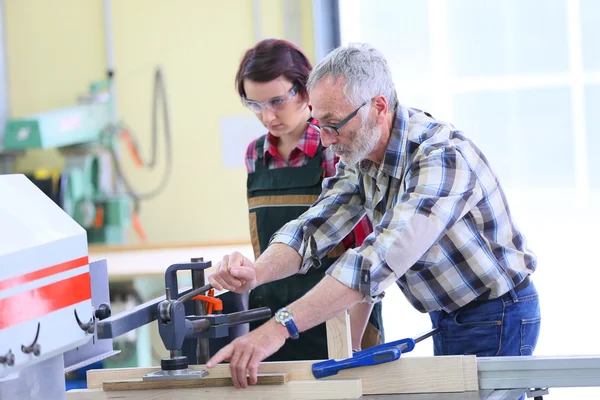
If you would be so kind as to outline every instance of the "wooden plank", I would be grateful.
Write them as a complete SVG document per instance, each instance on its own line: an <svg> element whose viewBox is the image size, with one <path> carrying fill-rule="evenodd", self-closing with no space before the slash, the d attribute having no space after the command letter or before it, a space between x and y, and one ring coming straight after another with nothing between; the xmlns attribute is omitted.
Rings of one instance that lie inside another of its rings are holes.
<svg viewBox="0 0 600 400"><path fill-rule="evenodd" d="M231 377L212 377L210 375L202 378L191 379L155 380L130 379L128 380L113 380L105 381L102 386L104 391L148 390L155 389L176 389L206 387L217 387L234 386ZM278 374L258 374L257 385L282 384L287 383L289 374L285 373Z"/></svg>
<svg viewBox="0 0 600 400"><path fill-rule="evenodd" d="M332 399L356 399L362 396L362 388L360 378L351 380L313 381L291 381L281 385L262 385L252 386L246 389L236 389L232 387L195 388L179 389L160 389L105 392L100 389L83 389L71 390L66 393L66 400L168 400L195 400L207 398L213 400L225 399L230 400L270 400L293 399L319 400Z"/></svg>
<svg viewBox="0 0 600 400"><path fill-rule="evenodd" d="M465 381L465 391L479 391L479 386L477 370L477 361L476 357L463 357L462 361L463 365L463 374Z"/></svg>
<svg viewBox="0 0 600 400"><path fill-rule="evenodd" d="M338 360L352 357L352 348L350 324L348 311L344 311L342 314L327 321L326 322L328 353L329 359L336 359Z"/></svg>
<svg viewBox="0 0 600 400"><path fill-rule="evenodd" d="M363 367L342 371L336 375L318 381L324 381L344 379L361 379L363 394L370 394L433 393L446 392L460 392L477 390L477 372L475 356L451 356L417 357L404 356L399 360L374 366ZM315 361L299 361L297 362L271 362L261 363L259 367L259 373L289 373L290 384L295 381L314 380L311 367ZM88 388L102 388L102 381L120 379L140 379L144 374L158 370L158 368L129 368L112 370L88 370ZM208 371L213 376L230 376L229 364L222 364ZM196 368L204 368L201 366L190 366Z"/></svg>
<svg viewBox="0 0 600 400"><path fill-rule="evenodd" d="M383 364L340 371L333 379L361 378L363 383L363 393L368 394L420 393L465 392L465 380L463 366L463 356L437 356L435 357L403 357L396 361ZM477 374L475 370L475 380Z"/></svg>
<svg viewBox="0 0 600 400"><path fill-rule="evenodd" d="M160 370L159 367L143 367L138 368L128 368L87 370L87 387L91 389L101 389L104 381L114 380L140 379L146 374ZM311 367L314 361L288 361L284 362L264 362L259 365L258 374L287 373L289 381L300 380L313 380L314 378L311 371ZM231 377L229 365L225 363L208 370L211 377ZM194 369L206 369L205 365L190 365L189 368Z"/></svg>
<svg viewBox="0 0 600 400"><path fill-rule="evenodd" d="M129 251L175 249L204 248L209 247L223 247L236 246L240 247L249 245L248 241L243 241L239 240L235 241L198 241L176 242L152 243L145 243L111 244L90 244L88 247L88 252L91 253L124 252ZM221 260L205 260L208 261L212 261L215 263Z"/></svg>

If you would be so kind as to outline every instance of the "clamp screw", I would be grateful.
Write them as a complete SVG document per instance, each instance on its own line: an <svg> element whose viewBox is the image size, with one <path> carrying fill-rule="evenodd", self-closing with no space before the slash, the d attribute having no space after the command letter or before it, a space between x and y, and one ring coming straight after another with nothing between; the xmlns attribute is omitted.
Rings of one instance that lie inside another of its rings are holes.
<svg viewBox="0 0 600 400"><path fill-rule="evenodd" d="M101 303L98 307L99 308L95 311L95 315L98 320L102 320L110 317L111 315L111 309L109 305L105 303Z"/></svg>

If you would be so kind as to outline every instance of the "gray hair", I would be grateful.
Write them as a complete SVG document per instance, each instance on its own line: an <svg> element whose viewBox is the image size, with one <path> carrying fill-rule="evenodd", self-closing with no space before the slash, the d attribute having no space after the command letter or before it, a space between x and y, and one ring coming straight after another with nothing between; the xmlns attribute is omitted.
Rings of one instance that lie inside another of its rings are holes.
<svg viewBox="0 0 600 400"><path fill-rule="evenodd" d="M324 78L329 77L336 79L343 76L346 80L344 88L344 93L350 104L358 107L378 95L384 95L388 102L390 111L395 111L398 103L395 86L389 66L383 54L372 46L366 43L352 43L345 47L339 47L330 52L311 72L306 85L309 92ZM368 111L367 107L361 110L363 118Z"/></svg>

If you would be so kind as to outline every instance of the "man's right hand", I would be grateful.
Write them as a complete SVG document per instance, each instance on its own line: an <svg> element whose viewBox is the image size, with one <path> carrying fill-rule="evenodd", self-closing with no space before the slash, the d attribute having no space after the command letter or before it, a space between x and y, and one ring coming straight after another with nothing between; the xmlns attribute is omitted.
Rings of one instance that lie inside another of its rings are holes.
<svg viewBox="0 0 600 400"><path fill-rule="evenodd" d="M228 290L237 293L243 293L249 291L257 286L256 273L253 262L237 251L225 256L216 266L216 270L209 276L209 283L217 290Z"/></svg>

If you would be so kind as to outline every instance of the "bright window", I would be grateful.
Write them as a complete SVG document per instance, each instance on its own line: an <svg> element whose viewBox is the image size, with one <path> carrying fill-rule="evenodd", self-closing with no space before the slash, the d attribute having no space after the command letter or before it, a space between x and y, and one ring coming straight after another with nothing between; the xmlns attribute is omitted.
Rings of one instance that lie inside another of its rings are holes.
<svg viewBox="0 0 600 400"><path fill-rule="evenodd" d="M593 0L515 0L492 1L472 0L340 0L341 41L343 45L355 41L371 43L385 54L392 69L401 103L430 112L437 118L451 122L475 142L487 156L507 193L513 214L539 260L534 281L540 293L542 312L542 330L536 355L600 354L596 331L600 325L592 315L600 302L596 294L600 275L600 261L595 252L600 224L597 207L600 197L600 26L600 2ZM428 316L416 312L397 290L390 290L383 303L387 340L413 335L431 326ZM553 390L554 394L572 398L574 391ZM431 340L417 354L432 354ZM577 340L566 345L564 341L575 336Z"/></svg>

